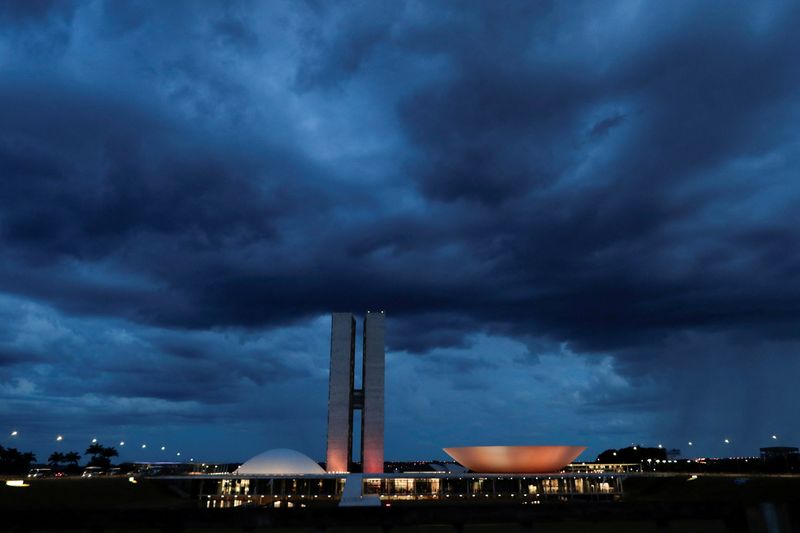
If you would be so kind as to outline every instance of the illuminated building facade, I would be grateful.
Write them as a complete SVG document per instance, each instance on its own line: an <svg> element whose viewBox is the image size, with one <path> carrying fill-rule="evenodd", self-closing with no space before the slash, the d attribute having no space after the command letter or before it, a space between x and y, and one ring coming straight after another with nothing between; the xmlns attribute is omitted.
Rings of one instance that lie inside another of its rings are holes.
<svg viewBox="0 0 800 533"><path fill-rule="evenodd" d="M329 387L327 449L326 464L328 472L348 472L352 470L353 424L355 410L361 410L361 460L364 473L382 473L384 464L384 403L385 351L384 347L385 313L381 312L367 312L364 320L363 333L363 370L362 389L355 388L355 345L356 321L352 313L333 313L331 324L331 343Z"/></svg>
<svg viewBox="0 0 800 533"><path fill-rule="evenodd" d="M279 507L340 505L347 484L358 483L357 492L364 497L372 497L383 505L399 505L423 501L449 503L535 505L545 503L570 502L604 502L619 501L622 496L622 475L601 473L538 475L476 474L452 474L429 472L421 473L354 475L264 476L219 478L212 476L196 477L191 481L203 484L195 490L206 508L226 508L247 505Z"/></svg>

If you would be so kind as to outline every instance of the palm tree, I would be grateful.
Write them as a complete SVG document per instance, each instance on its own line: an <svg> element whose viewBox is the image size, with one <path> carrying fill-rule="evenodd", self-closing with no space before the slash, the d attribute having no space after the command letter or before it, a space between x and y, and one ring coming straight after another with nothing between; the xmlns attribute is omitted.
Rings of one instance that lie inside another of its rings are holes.
<svg viewBox="0 0 800 533"><path fill-rule="evenodd" d="M88 464L92 466L109 467L111 463L110 459L119 455L116 449L112 447L105 447L98 443L96 443L89 446L84 455L92 455L92 456Z"/></svg>
<svg viewBox="0 0 800 533"><path fill-rule="evenodd" d="M70 451L64 455L63 459L67 464L65 469L67 473L72 474L76 474L80 472L79 463L81 457L80 453L74 451Z"/></svg>
<svg viewBox="0 0 800 533"><path fill-rule="evenodd" d="M103 457L110 460L110 458L114 457L118 457L119 455L118 451L113 447L104 447L103 451L101 453L102 457Z"/></svg>
<svg viewBox="0 0 800 533"><path fill-rule="evenodd" d="M0 445L0 473L9 474L19 474L25 472L36 459L35 455L31 452L21 452L14 448L5 448Z"/></svg>
<svg viewBox="0 0 800 533"><path fill-rule="evenodd" d="M48 459L48 462L52 467L57 468L61 465L61 463L65 462L65 454L60 452L53 452Z"/></svg>
<svg viewBox="0 0 800 533"><path fill-rule="evenodd" d="M101 454L104 449L102 445L98 443L94 443L89 446L86 450L86 451L84 455L90 455L97 456L101 455Z"/></svg>
<svg viewBox="0 0 800 533"><path fill-rule="evenodd" d="M72 451L65 454L64 455L64 461L70 464L77 466L80 459L81 455L77 452Z"/></svg>
<svg viewBox="0 0 800 533"><path fill-rule="evenodd" d="M32 452L25 452L21 454L21 460L24 464L29 465L37 460L36 459L36 455Z"/></svg>

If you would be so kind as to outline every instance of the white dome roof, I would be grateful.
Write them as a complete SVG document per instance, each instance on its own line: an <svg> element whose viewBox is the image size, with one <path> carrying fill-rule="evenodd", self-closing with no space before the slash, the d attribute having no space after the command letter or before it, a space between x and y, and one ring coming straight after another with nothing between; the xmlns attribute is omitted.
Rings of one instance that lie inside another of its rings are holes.
<svg viewBox="0 0 800 533"><path fill-rule="evenodd" d="M240 466L235 472L236 474L251 475L301 474L324 474L325 472L315 461L304 454L294 450L288 449L272 449L259 454L253 457Z"/></svg>

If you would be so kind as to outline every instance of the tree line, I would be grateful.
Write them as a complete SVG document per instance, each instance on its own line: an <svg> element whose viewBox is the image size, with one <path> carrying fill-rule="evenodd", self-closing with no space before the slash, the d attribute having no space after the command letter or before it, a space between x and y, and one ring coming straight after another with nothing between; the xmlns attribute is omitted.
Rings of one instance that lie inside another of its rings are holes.
<svg viewBox="0 0 800 533"><path fill-rule="evenodd" d="M6 448L0 445L0 474L22 474L28 471L36 461L36 455L31 452L22 452L15 448ZM87 448L83 455L91 456L85 466L94 466L106 468L111 466L111 459L120 455L114 447L107 447L95 442ZM48 464L55 469L76 470L80 468L79 463L82 456L79 452L71 451L69 452L53 452L48 459Z"/></svg>

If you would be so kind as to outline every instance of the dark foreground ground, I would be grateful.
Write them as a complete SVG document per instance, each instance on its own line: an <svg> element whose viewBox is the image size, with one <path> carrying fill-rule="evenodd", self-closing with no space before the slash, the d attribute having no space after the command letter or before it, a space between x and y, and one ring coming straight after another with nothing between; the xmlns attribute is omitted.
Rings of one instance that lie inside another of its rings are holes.
<svg viewBox="0 0 800 533"><path fill-rule="evenodd" d="M21 532L49 531L153 533L167 531L228 532L257 531L272 532L396 532L417 531L440 532L632 532L800 532L800 476L756 476L752 477L704 476L689 481L689 474L660 477L633 477L625 480L625 501L610 503L570 503L541 505L499 504L473 505L448 505L440 503L394 504L391 508L341 509L335 507L280 509L241 508L220 510L199 509L198 500L157 479L143 479L134 485L124 478L35 480L23 488L0 486L0 529Z"/></svg>

